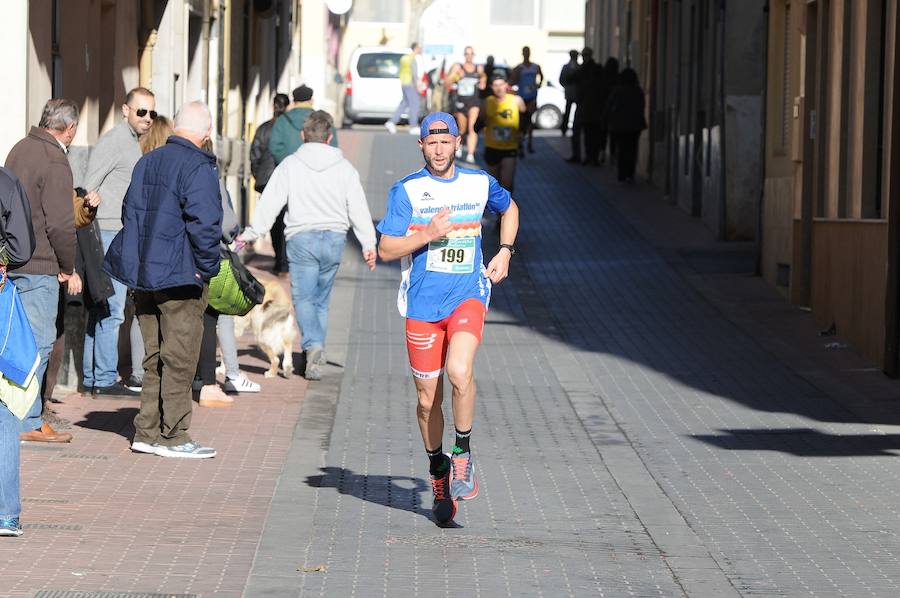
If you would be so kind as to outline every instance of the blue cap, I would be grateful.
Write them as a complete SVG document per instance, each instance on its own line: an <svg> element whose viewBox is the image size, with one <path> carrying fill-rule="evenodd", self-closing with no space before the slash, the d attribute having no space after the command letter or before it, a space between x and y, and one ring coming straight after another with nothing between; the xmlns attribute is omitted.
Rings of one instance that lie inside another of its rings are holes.
<svg viewBox="0 0 900 598"><path fill-rule="evenodd" d="M429 130L432 124L439 122L446 124L446 130L441 130L438 132L444 134L448 133L454 136L459 136L459 130L455 118L451 115L445 112L434 112L427 115L420 123L420 139L423 139L429 135L439 131L433 132Z"/></svg>

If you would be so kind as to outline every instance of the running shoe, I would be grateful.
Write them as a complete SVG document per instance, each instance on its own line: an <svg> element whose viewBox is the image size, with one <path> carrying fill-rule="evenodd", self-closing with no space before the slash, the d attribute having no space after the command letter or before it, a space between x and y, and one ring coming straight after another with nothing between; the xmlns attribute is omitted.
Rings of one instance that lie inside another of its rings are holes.
<svg viewBox="0 0 900 598"><path fill-rule="evenodd" d="M324 364L323 356L324 354L322 348L313 348L307 351L307 363L305 373L305 378L308 380L320 380L322 375L321 369Z"/></svg>
<svg viewBox="0 0 900 598"><path fill-rule="evenodd" d="M474 459L471 452L453 453L451 456L451 468L452 474L451 487L451 494L455 499L462 500L469 500L475 498L478 493L478 484L475 475Z"/></svg>
<svg viewBox="0 0 900 598"><path fill-rule="evenodd" d="M396 124L390 121L386 121L384 124L385 128L392 134L396 133Z"/></svg>
<svg viewBox="0 0 900 598"><path fill-rule="evenodd" d="M0 519L0 537L5 536L17 537L23 535L23 530L20 524L18 516L14 518Z"/></svg>
<svg viewBox="0 0 900 598"><path fill-rule="evenodd" d="M215 457L216 453L215 449L208 447L203 447L194 442L188 442L183 444L174 446L165 446L159 445L156 449L156 454L162 457L177 458L206 459Z"/></svg>
<svg viewBox="0 0 900 598"><path fill-rule="evenodd" d="M437 477L432 476L432 484L434 499L432 511L436 520L439 524L446 524L453 520L457 510L456 499L451 496L450 489L452 465L446 469L445 473Z"/></svg>

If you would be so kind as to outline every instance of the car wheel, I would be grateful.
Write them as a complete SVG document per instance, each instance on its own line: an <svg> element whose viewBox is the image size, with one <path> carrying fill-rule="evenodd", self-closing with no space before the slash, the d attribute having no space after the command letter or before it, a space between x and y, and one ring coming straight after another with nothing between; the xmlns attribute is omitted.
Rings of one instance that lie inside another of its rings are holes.
<svg viewBox="0 0 900 598"><path fill-rule="evenodd" d="M534 121L535 125L541 129L555 129L559 128L562 122L562 112L555 106L549 104L541 107L538 110L535 114Z"/></svg>

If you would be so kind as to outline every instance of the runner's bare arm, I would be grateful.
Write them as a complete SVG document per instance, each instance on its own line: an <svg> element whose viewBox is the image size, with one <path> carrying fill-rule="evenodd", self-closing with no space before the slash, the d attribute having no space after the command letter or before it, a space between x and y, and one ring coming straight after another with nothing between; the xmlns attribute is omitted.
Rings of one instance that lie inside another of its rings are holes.
<svg viewBox="0 0 900 598"><path fill-rule="evenodd" d="M433 216L426 228L418 231L412 235L401 237L382 235L378 248L379 257L386 262L398 259L410 254L429 243L446 235L451 230L450 215L450 209L444 208Z"/></svg>
<svg viewBox="0 0 900 598"><path fill-rule="evenodd" d="M520 113L524 113L528 110L527 106L524 101L521 97L517 95L515 98L516 104Z"/></svg>
<svg viewBox="0 0 900 598"><path fill-rule="evenodd" d="M500 227L500 243L503 245L514 245L518 230L519 224L519 210L515 201L511 200L508 209L501 214ZM495 284L500 282L508 276L509 270L509 263L511 256L511 252L505 248L501 248L487 266L487 277Z"/></svg>

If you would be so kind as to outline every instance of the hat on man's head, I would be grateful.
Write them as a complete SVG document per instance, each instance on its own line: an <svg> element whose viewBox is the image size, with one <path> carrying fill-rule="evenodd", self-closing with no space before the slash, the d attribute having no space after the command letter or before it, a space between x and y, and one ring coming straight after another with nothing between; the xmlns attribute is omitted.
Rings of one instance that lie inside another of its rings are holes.
<svg viewBox="0 0 900 598"><path fill-rule="evenodd" d="M313 90L309 87L304 84L293 90L292 94L294 102L303 102L311 100L313 95Z"/></svg>
<svg viewBox="0 0 900 598"><path fill-rule="evenodd" d="M445 112L434 112L427 115L420 123L420 139L424 139L431 134L449 134L455 136L459 136L459 130L455 118L451 115ZM435 123L442 123L447 126L438 129L430 130L431 126Z"/></svg>

